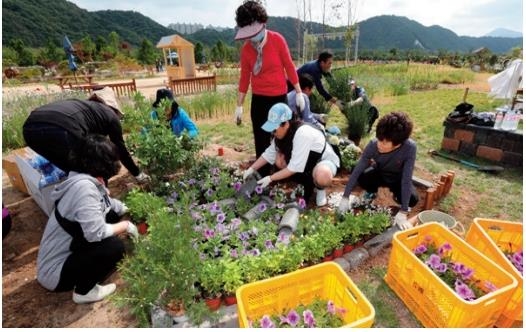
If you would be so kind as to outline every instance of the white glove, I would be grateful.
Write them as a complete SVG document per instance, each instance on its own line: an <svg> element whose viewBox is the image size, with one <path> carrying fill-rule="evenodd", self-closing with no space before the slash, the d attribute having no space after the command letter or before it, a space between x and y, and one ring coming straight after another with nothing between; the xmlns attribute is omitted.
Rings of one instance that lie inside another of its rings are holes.
<svg viewBox="0 0 526 332"><path fill-rule="evenodd" d="M257 185L258 183L262 188L266 188L272 181L270 176L267 176L261 179L262 180L257 181Z"/></svg>
<svg viewBox="0 0 526 332"><path fill-rule="evenodd" d="M296 106L299 107L300 111L303 111L305 108L305 101L304 96L302 92L297 92L296 95Z"/></svg>
<svg viewBox="0 0 526 332"><path fill-rule="evenodd" d="M350 107L353 107L356 103L357 102L351 101L348 103Z"/></svg>
<svg viewBox="0 0 526 332"><path fill-rule="evenodd" d="M144 183L150 181L151 179L151 177L143 172L140 173L140 174L136 176L136 180L140 183Z"/></svg>
<svg viewBox="0 0 526 332"><path fill-rule="evenodd" d="M243 180L245 180L254 173L254 169L251 167L248 168L248 169L244 171L243 176Z"/></svg>
<svg viewBox="0 0 526 332"><path fill-rule="evenodd" d="M394 224L396 224L400 230L405 230L409 229L413 227L411 223L408 221L406 213L400 212L398 212L395 216L394 220Z"/></svg>
<svg viewBox="0 0 526 332"><path fill-rule="evenodd" d="M128 225L127 226L126 231L134 240L138 239L139 235L139 233L137 227L130 221L128 221Z"/></svg>
<svg viewBox="0 0 526 332"><path fill-rule="evenodd" d="M129 210L129 209L124 202L123 204L122 202L122 208L120 216L125 215Z"/></svg>
<svg viewBox="0 0 526 332"><path fill-rule="evenodd" d="M235 110L235 120L237 125L240 125L242 120L243 108L243 106L237 106Z"/></svg>
<svg viewBox="0 0 526 332"><path fill-rule="evenodd" d="M340 110L341 112L344 108L344 105L342 101L341 100L337 100L335 103L335 104Z"/></svg>
<svg viewBox="0 0 526 332"><path fill-rule="evenodd" d="M343 214L350 210L349 198L347 197L342 197L342 198L339 203L338 210L339 213L342 214Z"/></svg>
<svg viewBox="0 0 526 332"><path fill-rule="evenodd" d="M349 205L352 207L358 206L361 202L361 200L358 196L351 194L349 197Z"/></svg>

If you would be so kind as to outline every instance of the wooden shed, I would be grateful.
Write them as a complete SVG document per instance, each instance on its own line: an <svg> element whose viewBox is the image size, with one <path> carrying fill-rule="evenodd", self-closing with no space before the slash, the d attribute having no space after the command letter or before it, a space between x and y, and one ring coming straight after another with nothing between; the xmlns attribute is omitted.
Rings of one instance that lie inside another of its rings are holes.
<svg viewBox="0 0 526 332"><path fill-rule="evenodd" d="M194 56L194 45L177 34L167 36L163 36L155 47L162 49L165 66L169 81L176 79L192 78L196 77L196 72Z"/></svg>

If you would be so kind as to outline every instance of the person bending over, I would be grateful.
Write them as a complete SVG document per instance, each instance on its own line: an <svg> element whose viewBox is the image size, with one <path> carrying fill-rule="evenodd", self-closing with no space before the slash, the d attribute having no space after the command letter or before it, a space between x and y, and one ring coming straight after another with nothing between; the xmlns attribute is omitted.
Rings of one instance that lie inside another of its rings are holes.
<svg viewBox="0 0 526 332"><path fill-rule="evenodd" d="M171 101L171 105L165 108L164 113L166 119L172 131L176 136L180 136L185 130L191 138L197 137L198 133L198 129L194 122L190 118L186 112L175 100L172 91L165 89L159 89L156 93L156 101L151 105L155 108L150 113L151 118L155 120L159 119L160 116L158 110L162 100L166 99Z"/></svg>
<svg viewBox="0 0 526 332"><path fill-rule="evenodd" d="M396 215L394 219L395 224L402 229L412 228L406 217L410 207L415 206L418 202L419 198L415 188L412 183L412 177L416 156L417 147L415 142L409 138L412 132L413 124L407 114L400 112L392 112L379 119L376 129L376 136L366 146L356 166L351 174L338 207L339 212L343 213L349 210L352 204L358 203L361 199L351 194L358 183L366 192L364 196L369 199L374 198L379 187L387 187L393 194L394 198L401 206L400 210Z"/></svg>

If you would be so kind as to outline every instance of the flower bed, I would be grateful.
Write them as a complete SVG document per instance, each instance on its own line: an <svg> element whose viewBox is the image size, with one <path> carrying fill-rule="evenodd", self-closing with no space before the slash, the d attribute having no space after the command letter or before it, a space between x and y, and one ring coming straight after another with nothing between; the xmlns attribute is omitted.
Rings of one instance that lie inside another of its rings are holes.
<svg viewBox="0 0 526 332"><path fill-rule="evenodd" d="M517 279L518 285L502 314L496 322L496 326L501 327L509 327L517 325L522 326L523 314L522 299L523 301L523 278L522 269L523 227L521 223L498 220L475 218L466 235L466 241L487 257L511 274Z"/></svg>
<svg viewBox="0 0 526 332"><path fill-rule="evenodd" d="M476 250L441 224L434 222L430 222L402 232L397 232L393 238L393 246L385 279L388 284L410 309L425 327L492 327L502 312L517 285L517 281L508 273ZM447 243L446 247L442 247L442 253L447 254L448 260L457 265L449 265L447 270L453 269L452 273L462 275L452 281L454 286L460 288L456 291L446 282L440 276L445 267L434 257L426 265L415 253L424 250L418 246L425 242L438 250L442 245ZM478 280L477 285L485 295L481 294L475 299L464 286L457 283L457 279L466 284L466 279L474 282Z"/></svg>
<svg viewBox="0 0 526 332"><path fill-rule="evenodd" d="M200 160L173 182L163 184L154 194L134 191L126 198L132 217L137 216L148 221L148 235L136 243L135 253L126 259L121 266L121 274L130 286L121 298L124 303L136 308L135 312L144 312L153 302L163 306L175 298L182 301L189 310L204 299L234 294L240 286L297 270L303 267L322 262L322 258L335 249L343 246L344 235L356 241L364 236L382 232L389 224L389 216L383 212L369 211L355 216L349 213L340 220L333 214L324 214L316 210L303 210L305 204L300 186L286 191L280 186L264 189L256 187L254 192L242 192L241 176L233 169L229 168L214 158ZM291 236L280 232L278 226L285 211L291 207L302 211L297 228ZM159 201L164 202L164 208L159 207ZM145 318L141 323L148 324ZM145 280L154 280L151 284Z"/></svg>

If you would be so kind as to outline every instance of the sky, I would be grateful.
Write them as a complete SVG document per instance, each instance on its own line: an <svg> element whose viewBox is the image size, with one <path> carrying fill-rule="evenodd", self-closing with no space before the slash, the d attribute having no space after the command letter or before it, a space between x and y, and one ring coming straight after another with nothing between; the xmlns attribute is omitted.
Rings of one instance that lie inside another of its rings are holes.
<svg viewBox="0 0 526 332"><path fill-rule="evenodd" d="M326 23L332 26L347 25L348 15L347 3L351 3L351 21L359 22L371 17L382 15L404 16L425 26L439 25L454 32L458 35L478 37L484 35L497 28L503 28L523 33L523 7L522 0L396 0L392 1L384 0L326 0L326 4L335 3L344 3L343 7L339 10L331 10L327 4ZM235 28L235 10L243 2L241 0L67 0L88 11L105 10L130 10L138 12L165 26L171 23L200 23L206 25ZM322 22L322 8L323 0L264 0L268 15L273 16L285 16L298 17L298 8L303 2L311 3L311 13L312 21ZM303 9L299 16L303 17Z"/></svg>

